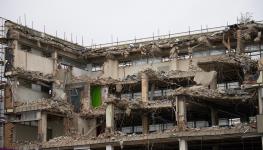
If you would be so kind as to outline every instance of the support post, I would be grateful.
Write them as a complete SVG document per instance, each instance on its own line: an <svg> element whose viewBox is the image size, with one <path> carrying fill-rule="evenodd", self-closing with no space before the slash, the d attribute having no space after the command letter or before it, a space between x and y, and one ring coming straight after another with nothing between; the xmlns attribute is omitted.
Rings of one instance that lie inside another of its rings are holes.
<svg viewBox="0 0 263 150"><path fill-rule="evenodd" d="M213 73L213 78L209 86L210 86L210 89L217 89L217 72L215 71L213 71L214 75Z"/></svg>
<svg viewBox="0 0 263 150"><path fill-rule="evenodd" d="M148 91L149 87L148 88L149 84L148 75L146 73L142 73L141 78L141 94L142 102L144 103L148 103L148 95L149 89Z"/></svg>
<svg viewBox="0 0 263 150"><path fill-rule="evenodd" d="M263 95L262 94L263 90L261 86L258 90L258 103L259 107L258 105L259 109L259 115L263 114L263 101L262 97ZM263 148L263 136L261 136L262 150Z"/></svg>
<svg viewBox="0 0 263 150"><path fill-rule="evenodd" d="M114 150L114 147L111 145L106 145L106 150Z"/></svg>
<svg viewBox="0 0 263 150"><path fill-rule="evenodd" d="M39 138L41 142L46 142L47 140L47 114L42 112L41 111L41 116L39 121L38 122L38 132Z"/></svg>
<svg viewBox="0 0 263 150"><path fill-rule="evenodd" d="M53 65L53 75L56 75L58 63L57 65L57 50L56 50L52 53Z"/></svg>
<svg viewBox="0 0 263 150"><path fill-rule="evenodd" d="M145 112L142 116L142 124L143 134L148 134L149 132L149 121L148 116Z"/></svg>
<svg viewBox="0 0 263 150"><path fill-rule="evenodd" d="M106 133L112 133L114 130L114 105L111 103L110 102L107 106L106 111Z"/></svg>
<svg viewBox="0 0 263 150"><path fill-rule="evenodd" d="M187 141L183 139L179 139L179 150L188 150L188 145Z"/></svg>
<svg viewBox="0 0 263 150"><path fill-rule="evenodd" d="M177 116L176 118L179 131L185 130L186 128L187 119L186 116L186 109L185 98L183 97L178 97L177 95L176 100L176 114L177 112L176 116Z"/></svg>

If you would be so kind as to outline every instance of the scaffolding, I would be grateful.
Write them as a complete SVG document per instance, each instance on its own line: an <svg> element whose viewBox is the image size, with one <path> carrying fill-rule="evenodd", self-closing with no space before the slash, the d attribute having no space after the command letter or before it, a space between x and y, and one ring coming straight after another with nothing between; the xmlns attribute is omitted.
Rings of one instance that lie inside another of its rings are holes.
<svg viewBox="0 0 263 150"><path fill-rule="evenodd" d="M5 51L6 45L7 47L5 40L6 42L5 20L6 21L4 18L0 18L0 147L3 147L4 145L4 126L5 120L4 111L4 89L6 82L5 75L4 77L5 67Z"/></svg>

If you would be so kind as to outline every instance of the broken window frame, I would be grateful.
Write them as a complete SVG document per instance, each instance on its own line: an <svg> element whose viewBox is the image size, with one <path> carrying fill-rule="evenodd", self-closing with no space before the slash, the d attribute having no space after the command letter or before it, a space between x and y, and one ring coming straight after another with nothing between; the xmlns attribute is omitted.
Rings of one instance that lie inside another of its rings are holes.
<svg viewBox="0 0 263 150"><path fill-rule="evenodd" d="M92 64L92 68L91 71L94 72L102 71L103 69L103 65L99 64Z"/></svg>
<svg viewBox="0 0 263 150"><path fill-rule="evenodd" d="M130 61L122 61L124 62L120 62L118 66L121 67L129 67L133 65L134 64Z"/></svg>

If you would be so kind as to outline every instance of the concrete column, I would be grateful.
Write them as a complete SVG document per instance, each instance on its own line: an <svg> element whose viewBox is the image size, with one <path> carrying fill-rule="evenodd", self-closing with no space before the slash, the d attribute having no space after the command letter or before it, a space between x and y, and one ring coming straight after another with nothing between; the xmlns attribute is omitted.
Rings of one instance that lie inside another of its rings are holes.
<svg viewBox="0 0 263 150"><path fill-rule="evenodd" d="M218 111L216 109L212 108L211 109L211 118L212 126L217 126L218 124Z"/></svg>
<svg viewBox="0 0 263 150"><path fill-rule="evenodd" d="M106 150L114 150L114 147L111 145L106 145Z"/></svg>
<svg viewBox="0 0 263 150"><path fill-rule="evenodd" d="M145 112L142 116L142 124L143 134L148 134L149 132L149 121L148 116Z"/></svg>
<svg viewBox="0 0 263 150"><path fill-rule="evenodd" d="M176 117L178 128L180 131L186 129L187 118L186 117L186 106L184 97L178 97L177 95L176 100L176 110L177 114L175 115L178 117Z"/></svg>
<svg viewBox="0 0 263 150"><path fill-rule="evenodd" d="M149 82L148 75L146 73L142 73L141 78L141 94L142 102L144 103L148 103L148 98L149 86Z"/></svg>
<svg viewBox="0 0 263 150"><path fill-rule="evenodd" d="M109 91L109 87L108 86L104 86L101 88L102 98L102 103L106 101L108 99Z"/></svg>
<svg viewBox="0 0 263 150"><path fill-rule="evenodd" d="M179 150L188 150L188 145L187 141L183 139L179 139Z"/></svg>
<svg viewBox="0 0 263 150"><path fill-rule="evenodd" d="M88 110L90 107L90 84L85 84L83 90L83 97L81 101L82 109L84 110Z"/></svg>
<svg viewBox="0 0 263 150"><path fill-rule="evenodd" d="M47 140L47 114L42 112L41 111L41 116L39 121L38 122L38 134L41 142L46 142Z"/></svg>
<svg viewBox="0 0 263 150"><path fill-rule="evenodd" d="M56 50L52 53L53 65L53 75L56 75L58 63L57 65L57 50Z"/></svg>
<svg viewBox="0 0 263 150"><path fill-rule="evenodd" d="M241 34L241 30L237 30L237 34L236 32L237 36L237 41L236 52L238 53L242 53L242 43Z"/></svg>
<svg viewBox="0 0 263 150"><path fill-rule="evenodd" d="M258 90L258 101L259 107L258 105L259 109L259 114L263 114L263 99L262 98L263 94L262 96L263 89L260 87Z"/></svg>
<svg viewBox="0 0 263 150"><path fill-rule="evenodd" d="M107 105L106 110L106 132L110 133L114 131L114 124L115 126L114 121L114 105L111 103Z"/></svg>
<svg viewBox="0 0 263 150"><path fill-rule="evenodd" d="M209 86L210 86L210 89L217 89L217 72L215 71L213 71L213 77L211 82Z"/></svg>

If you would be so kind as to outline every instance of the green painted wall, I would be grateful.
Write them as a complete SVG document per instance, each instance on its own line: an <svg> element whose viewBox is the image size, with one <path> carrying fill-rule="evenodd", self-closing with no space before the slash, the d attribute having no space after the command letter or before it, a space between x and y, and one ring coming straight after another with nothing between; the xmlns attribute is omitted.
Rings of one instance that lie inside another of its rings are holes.
<svg viewBox="0 0 263 150"><path fill-rule="evenodd" d="M91 89L91 97L92 105L94 108L98 107L102 104L101 97L101 87L99 86L92 86Z"/></svg>

